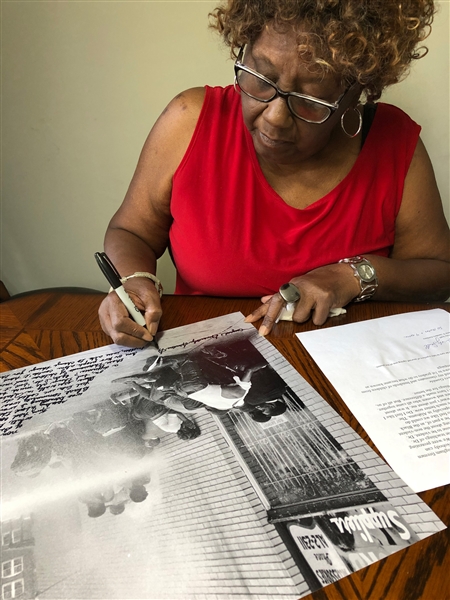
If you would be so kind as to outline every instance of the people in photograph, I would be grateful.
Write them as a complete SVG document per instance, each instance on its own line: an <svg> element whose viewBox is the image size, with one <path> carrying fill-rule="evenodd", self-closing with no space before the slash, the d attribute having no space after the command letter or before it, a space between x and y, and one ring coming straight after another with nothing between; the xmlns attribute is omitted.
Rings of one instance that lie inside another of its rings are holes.
<svg viewBox="0 0 450 600"><path fill-rule="evenodd" d="M185 407L194 410L198 408L197 403L201 395L208 396L208 391L218 388L208 387L204 383L221 383L222 387L220 402L214 404L211 398L204 400L205 405L214 411L218 412L234 409L245 409L247 405L254 406L282 398L286 390L286 383L248 339L240 339L218 346L211 344L194 351L190 362L194 385L199 384L183 403ZM189 375L183 377L183 391L189 391L190 380ZM245 393L240 392L237 386L245 387ZM229 385L222 385L226 380ZM238 398L235 403L232 398Z"/></svg>
<svg viewBox="0 0 450 600"><path fill-rule="evenodd" d="M100 503L89 504L87 505L88 509L88 516L92 518L96 518L100 517L105 514L106 510L106 505L103 503L98 502Z"/></svg>
<svg viewBox="0 0 450 600"><path fill-rule="evenodd" d="M197 424L194 419L185 417L177 433L178 437L183 440L189 440L196 439L201 433L201 429Z"/></svg>
<svg viewBox="0 0 450 600"><path fill-rule="evenodd" d="M134 483L133 484L130 489L129 494L130 500L135 503L140 503L144 501L149 495L147 490L144 484Z"/></svg>
<svg viewBox="0 0 450 600"><path fill-rule="evenodd" d="M139 403L138 396L182 414L194 413L203 408L221 415L232 409L242 408L249 404L253 406L282 398L287 386L283 380L248 340L240 340L219 348L211 346L197 349L190 354L176 355L163 358L157 368L150 373L145 372L122 377L113 381L128 385L126 390L114 393L115 399L122 397L124 402L134 404ZM162 411L153 406L152 411Z"/></svg>
<svg viewBox="0 0 450 600"><path fill-rule="evenodd" d="M188 399L183 401L185 406L195 410L196 406L190 403L199 401L212 409L223 410L229 410L233 408L243 408L247 405L254 406L282 398L288 385L249 341L245 345L236 343L231 347L224 348L227 356L222 358L211 369L212 363L211 356L205 361L204 352L195 353L186 372L182 378L182 389L177 389L180 395L187 395ZM225 379L229 381L227 385L214 383ZM222 374L224 379L219 379Z"/></svg>
<svg viewBox="0 0 450 600"><path fill-rule="evenodd" d="M249 361L244 351L239 357L239 351L234 348L227 346L222 350L213 350L205 348L193 353L191 359L186 361L179 366L180 378L175 384L173 388L181 398L184 406L192 411L202 406L218 411L225 411L243 406L248 396L251 395L254 382L257 378L257 373L265 370L268 364L261 355L248 341L247 343L253 347L253 355Z"/></svg>
<svg viewBox="0 0 450 600"><path fill-rule="evenodd" d="M204 407L224 411L244 405L245 398L251 388L250 374L244 375L242 379L237 376L233 377L234 384L223 385L206 383L201 383L197 380L194 385L192 380L189 385L178 391L179 395L186 399L185 404L188 407Z"/></svg>
<svg viewBox="0 0 450 600"><path fill-rule="evenodd" d="M260 334L269 335L284 304L278 289L288 282L300 292L292 320L301 323L311 319L316 326L324 324L332 308L340 308L354 301L415 301L446 300L450 294L450 235L429 156L420 137L421 127L401 109L379 101L385 89L403 79L414 62L426 53L424 42L430 31L435 8L433 0L406 0L402 2L363 0L224 0L211 14L211 25L218 31L234 59L235 86L191 88L178 94L163 111L147 138L124 201L111 220L105 236L105 250L125 280L124 287L145 316L146 328L136 324L115 292L108 294L98 309L102 328L118 344L141 347L153 339L163 315L155 264L169 246L177 271L175 294L261 298L261 304L245 320L259 324Z"/></svg>
<svg viewBox="0 0 450 600"><path fill-rule="evenodd" d="M232 383L224 385L209 383L197 364L189 360L189 364L185 363L177 380L168 385L162 384L160 379L149 381L141 378L137 380L133 377L122 379L128 383L129 387L141 397L146 399L154 404L174 410L180 413L196 412L199 408L208 407L220 410L228 410L235 405L243 404L245 396L251 387L250 378L250 373L244 374L242 379L236 376L230 378ZM135 406L140 401L135 395L132 400ZM163 410L153 407L151 412Z"/></svg>
<svg viewBox="0 0 450 600"><path fill-rule="evenodd" d="M64 468L77 471L83 467L92 463L92 456L88 448L83 441L64 423L54 423L44 431L32 434L24 438L19 439L17 452L10 469L19 476L36 477L47 467L54 468Z"/></svg>
<svg viewBox="0 0 450 600"><path fill-rule="evenodd" d="M269 421L274 417L281 415L285 413L287 409L286 403L282 400L276 400L272 402L267 402L261 405L257 405L253 406L246 411L249 416L256 422L265 423Z"/></svg>
<svg viewBox="0 0 450 600"><path fill-rule="evenodd" d="M152 398L152 390L148 390L138 384L134 384L133 388L137 389L140 395L138 399L134 401L131 410L131 415L134 421L143 421L145 429L141 436L150 447L157 445L162 435L169 433L176 433L179 438L185 440L194 439L200 435L201 431L199 427L193 419L182 413L169 409L163 402L159 403L155 402Z"/></svg>
<svg viewBox="0 0 450 600"><path fill-rule="evenodd" d="M199 362L201 368L211 376L215 373L222 377L225 371L238 375L242 372L250 368L256 371L258 367L261 368L268 364L268 363L248 338L239 338L231 341L227 341L220 345L214 344L206 344L200 347L199 351L194 351L195 360ZM219 367L220 371L213 371L213 365Z"/></svg>
<svg viewBox="0 0 450 600"><path fill-rule="evenodd" d="M121 502L123 503L115 504L109 504L107 508L109 509L110 514L117 516L121 514L125 511L125 502Z"/></svg>
<svg viewBox="0 0 450 600"><path fill-rule="evenodd" d="M287 389L287 385L283 378L279 375L271 365L266 365L264 369L259 369L252 374L252 386L245 400L246 404L251 406L255 406L282 399Z"/></svg>
<svg viewBox="0 0 450 600"><path fill-rule="evenodd" d="M97 431L98 421L92 418L92 411L76 413L65 422L51 424L46 430L32 434L19 440L17 452L10 469L19 476L36 477L46 468L64 468L77 477L92 476L114 469L119 461L123 462L140 460L149 452L141 437L143 425L131 421L128 409L126 414L121 412L121 420L112 420L108 417L108 425L104 422L106 429L106 436Z"/></svg>
<svg viewBox="0 0 450 600"><path fill-rule="evenodd" d="M144 475L133 479L120 482L114 486L113 496L112 497L107 504L107 508L111 514L116 516L124 512L127 504L132 503L140 503L147 499L149 494L146 487L151 481L150 475Z"/></svg>
<svg viewBox="0 0 450 600"><path fill-rule="evenodd" d="M95 486L95 482L93 482L94 488L85 491L78 495L78 499L81 503L87 506L87 515L92 518L97 518L105 514L107 508L107 504L111 501L114 495L113 489L109 486L105 486L104 488L99 488Z"/></svg>
<svg viewBox="0 0 450 600"><path fill-rule="evenodd" d="M24 438L19 439L17 451L14 459L11 465L11 469L16 475L31 478L38 476L41 472L50 462L54 453L51 439L43 433L36 433Z"/></svg>
<svg viewBox="0 0 450 600"><path fill-rule="evenodd" d="M113 380L112 383L126 385L126 389L111 393L110 398L114 404L121 404L125 406L131 406L138 398L143 389L146 396L151 393L150 399L156 403L163 404L166 396L165 392L169 390L173 393L176 382L180 379L181 375L177 370L178 365L186 360L186 356L178 357L165 357L153 371L147 372L144 365L143 372L135 373L118 378Z"/></svg>

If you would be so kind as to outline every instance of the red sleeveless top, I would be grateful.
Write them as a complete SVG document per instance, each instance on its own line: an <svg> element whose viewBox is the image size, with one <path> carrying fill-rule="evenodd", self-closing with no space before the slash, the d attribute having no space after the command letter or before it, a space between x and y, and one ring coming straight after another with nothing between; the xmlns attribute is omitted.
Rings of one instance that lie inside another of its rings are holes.
<svg viewBox="0 0 450 600"><path fill-rule="evenodd" d="M253 297L272 293L292 278L318 267L360 254L375 254L387 256L394 242L395 219L400 207L405 179L418 139L420 127L398 108L380 102L363 148L349 174L328 194L304 209L290 207L271 187L261 171L250 135L242 119L240 97L232 87L206 87L206 95L197 125L188 149L174 176L171 203L173 222L170 231L170 245L177 272L176 294Z"/></svg>

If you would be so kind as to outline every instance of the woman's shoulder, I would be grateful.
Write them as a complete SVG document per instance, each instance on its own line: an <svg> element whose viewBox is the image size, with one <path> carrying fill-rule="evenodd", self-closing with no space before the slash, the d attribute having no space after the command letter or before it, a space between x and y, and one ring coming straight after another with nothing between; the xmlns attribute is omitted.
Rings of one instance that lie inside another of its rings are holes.
<svg viewBox="0 0 450 600"><path fill-rule="evenodd" d="M367 141L365 145L373 151L378 148L382 147L384 155L388 161L392 156L397 160L405 160L409 163L419 138L421 127L404 111L400 108L391 104L380 102L372 106L376 107L375 115L367 135Z"/></svg>
<svg viewBox="0 0 450 600"><path fill-rule="evenodd" d="M186 128L186 126L194 127L198 119L203 106L207 90L203 87L197 87L185 90L178 94L170 101L157 120L153 129L157 131L162 127L167 132L167 128L172 129Z"/></svg>
<svg viewBox="0 0 450 600"><path fill-rule="evenodd" d="M164 197L170 195L171 181L174 173L181 161L193 135L204 103L206 92L206 88L191 88L180 93L172 99L155 122L144 144L134 178L143 175L149 189L153 189L153 196L158 197L160 192Z"/></svg>
<svg viewBox="0 0 450 600"><path fill-rule="evenodd" d="M376 114L379 121L380 121L388 127L395 126L407 127L413 129L421 128L404 110L397 106L383 102L379 102L374 105L376 108Z"/></svg>
<svg viewBox="0 0 450 600"><path fill-rule="evenodd" d="M165 128L169 126L177 127L185 127L186 125L191 129L198 121L202 112L210 106L225 105L232 105L234 100L239 100L238 95L234 93L233 86L222 87L218 86L212 87L206 86L202 87L191 88L183 91L173 98L162 113L155 125L156 128L162 122Z"/></svg>
<svg viewBox="0 0 450 600"><path fill-rule="evenodd" d="M152 129L146 143L147 147L157 148L159 156L163 159L163 164L167 164L173 173L182 159L190 143L202 114L212 104L223 103L229 95L228 88L206 86L187 89L174 97L161 114Z"/></svg>
<svg viewBox="0 0 450 600"><path fill-rule="evenodd" d="M207 90L207 87L195 87L184 90L175 96L168 105L163 114L167 111L174 110L181 110L183 113L187 110L197 111L201 110Z"/></svg>

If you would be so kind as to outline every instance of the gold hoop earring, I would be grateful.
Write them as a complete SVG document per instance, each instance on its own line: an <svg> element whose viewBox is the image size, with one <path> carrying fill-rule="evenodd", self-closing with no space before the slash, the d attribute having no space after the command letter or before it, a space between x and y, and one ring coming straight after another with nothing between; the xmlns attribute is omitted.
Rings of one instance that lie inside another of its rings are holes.
<svg viewBox="0 0 450 600"><path fill-rule="evenodd" d="M350 108L349 106L344 112L341 116L341 127L343 131L349 138L353 138L355 137L360 133L362 126L363 121L361 113L356 107ZM345 116L349 110L354 110L358 115L359 122L358 123L358 127L355 133L351 134L345 129L344 120Z"/></svg>

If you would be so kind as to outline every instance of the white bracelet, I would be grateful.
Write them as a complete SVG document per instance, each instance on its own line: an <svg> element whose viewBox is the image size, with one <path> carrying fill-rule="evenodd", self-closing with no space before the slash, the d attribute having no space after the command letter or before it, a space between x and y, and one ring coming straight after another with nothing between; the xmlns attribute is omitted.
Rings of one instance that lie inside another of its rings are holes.
<svg viewBox="0 0 450 600"><path fill-rule="evenodd" d="M139 277L147 278L150 279L154 283L157 290L161 298L163 294L163 287L159 279L154 275L148 272L136 272L131 275L126 277L121 278L120 281L123 283L132 278ZM112 291L112 288L109 290Z"/></svg>
<svg viewBox="0 0 450 600"><path fill-rule="evenodd" d="M161 298L163 294L163 287L160 281L156 276L151 273L147 272L136 272L131 275L126 277L121 278L121 282L123 283L132 278L138 277L142 277L150 279L154 283L157 290Z"/></svg>

